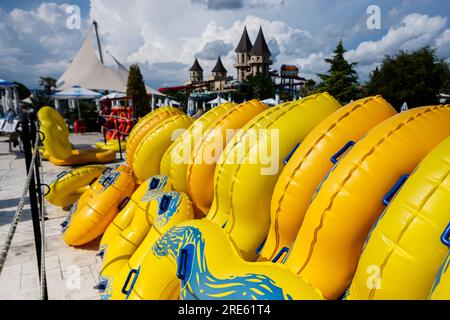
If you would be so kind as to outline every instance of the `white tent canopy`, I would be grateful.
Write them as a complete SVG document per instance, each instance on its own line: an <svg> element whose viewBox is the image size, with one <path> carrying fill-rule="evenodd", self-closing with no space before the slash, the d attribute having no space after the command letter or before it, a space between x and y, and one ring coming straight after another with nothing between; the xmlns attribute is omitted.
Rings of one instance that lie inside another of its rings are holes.
<svg viewBox="0 0 450 320"><path fill-rule="evenodd" d="M126 96L126 94L119 92L113 92L106 95L99 99L99 100L104 101L102 100L112 99L116 99L125 98Z"/></svg>
<svg viewBox="0 0 450 320"><path fill-rule="evenodd" d="M271 98L261 101L263 103L267 105L268 106L275 106L279 104L275 99Z"/></svg>
<svg viewBox="0 0 450 320"><path fill-rule="evenodd" d="M220 97L217 97L217 98L206 103L214 106L217 106L228 102L228 100L226 100Z"/></svg>
<svg viewBox="0 0 450 320"><path fill-rule="evenodd" d="M126 92L126 88L128 77L128 70L113 57L117 65L117 69L110 68L101 63L97 57L94 46L94 31L93 26L89 31L82 46L71 64L57 82L57 90L67 90L75 86L80 86L84 88L88 88L94 90L106 90L120 92ZM146 85L147 93L154 95L165 96L165 95Z"/></svg>
<svg viewBox="0 0 450 320"><path fill-rule="evenodd" d="M59 92L53 95L52 98L56 100L56 101L61 100L69 100L69 105L74 106L74 101L78 102L77 103L78 115L79 119L81 119L81 113L79 104L79 100L90 100L102 98L102 94L88 89L82 88L78 86L75 86L69 89ZM56 109L59 109L59 103L55 103Z"/></svg>

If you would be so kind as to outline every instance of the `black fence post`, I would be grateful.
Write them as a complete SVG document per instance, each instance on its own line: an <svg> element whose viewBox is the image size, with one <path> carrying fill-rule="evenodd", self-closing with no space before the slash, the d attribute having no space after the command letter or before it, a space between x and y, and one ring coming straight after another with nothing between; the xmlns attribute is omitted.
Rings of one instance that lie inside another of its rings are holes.
<svg viewBox="0 0 450 320"><path fill-rule="evenodd" d="M121 134L119 131L118 138L119 150L120 156L120 160L123 160L122 150L121 143Z"/></svg>
<svg viewBox="0 0 450 320"><path fill-rule="evenodd" d="M35 173L32 175L29 187L29 195L32 218L34 237L35 243L39 276L41 276L41 234L40 223L39 210L36 187ZM23 146L25 158L27 175L31 169L32 163L32 147L31 143L34 140L30 133L29 120L25 115L21 122L21 138Z"/></svg>

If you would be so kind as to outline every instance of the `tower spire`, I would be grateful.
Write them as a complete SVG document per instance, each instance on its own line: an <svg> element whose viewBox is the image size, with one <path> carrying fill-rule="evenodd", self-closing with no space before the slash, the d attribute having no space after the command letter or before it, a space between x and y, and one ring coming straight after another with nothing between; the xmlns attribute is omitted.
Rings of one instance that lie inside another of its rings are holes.
<svg viewBox="0 0 450 320"><path fill-rule="evenodd" d="M250 55L253 56L261 56L265 58L269 58L272 55L265 39L262 28L261 26L258 35L252 48L250 51Z"/></svg>
<svg viewBox="0 0 450 320"><path fill-rule="evenodd" d="M249 53L252 48L252 44L249 37L246 26L245 25L244 30L239 43L235 51L237 53Z"/></svg>

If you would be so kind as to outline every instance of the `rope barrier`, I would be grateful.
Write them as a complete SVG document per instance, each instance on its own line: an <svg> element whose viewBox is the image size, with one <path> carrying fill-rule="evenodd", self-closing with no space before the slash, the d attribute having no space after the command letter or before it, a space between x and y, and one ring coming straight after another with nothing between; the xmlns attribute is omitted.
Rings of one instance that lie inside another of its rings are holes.
<svg viewBox="0 0 450 320"><path fill-rule="evenodd" d="M16 212L11 225L0 254L0 275L2 271L14 236L16 231L17 226L21 218L22 213L26 198L28 194L29 188L30 183L34 173L34 168L35 168L34 164L36 160L39 150L38 145L39 147L39 135L40 134L36 133L36 140L30 168L24 187L21 198L17 207Z"/></svg>
<svg viewBox="0 0 450 320"><path fill-rule="evenodd" d="M139 119L133 118L128 118L119 116L107 115L98 115L101 117L107 119L116 119L128 121L136 121Z"/></svg>
<svg viewBox="0 0 450 320"><path fill-rule="evenodd" d="M104 130L109 131L113 131L125 136L129 136L130 134L131 133L126 133L121 131L117 129L112 129L103 127Z"/></svg>

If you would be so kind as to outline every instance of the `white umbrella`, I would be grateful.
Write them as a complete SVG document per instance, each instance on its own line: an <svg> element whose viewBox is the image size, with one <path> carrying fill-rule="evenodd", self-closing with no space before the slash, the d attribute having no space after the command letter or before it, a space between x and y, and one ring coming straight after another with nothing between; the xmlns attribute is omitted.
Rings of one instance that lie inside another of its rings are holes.
<svg viewBox="0 0 450 320"><path fill-rule="evenodd" d="M82 88L78 86L75 86L70 89L59 92L53 95L53 98L59 100L76 100L77 102L78 114L80 120L81 118L81 114L79 106L79 100L90 100L97 99L102 97L102 94L99 93L88 89Z"/></svg>
<svg viewBox="0 0 450 320"><path fill-rule="evenodd" d="M125 98L126 96L126 94L118 92L113 92L109 94L104 96L99 99L101 101L109 99L116 99Z"/></svg>
<svg viewBox="0 0 450 320"><path fill-rule="evenodd" d="M263 103L267 105L268 106L275 106L279 104L275 99L271 98L261 101Z"/></svg>
<svg viewBox="0 0 450 320"><path fill-rule="evenodd" d="M228 102L228 101L220 97L217 97L217 98L206 103L214 106L217 106Z"/></svg>

